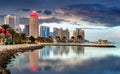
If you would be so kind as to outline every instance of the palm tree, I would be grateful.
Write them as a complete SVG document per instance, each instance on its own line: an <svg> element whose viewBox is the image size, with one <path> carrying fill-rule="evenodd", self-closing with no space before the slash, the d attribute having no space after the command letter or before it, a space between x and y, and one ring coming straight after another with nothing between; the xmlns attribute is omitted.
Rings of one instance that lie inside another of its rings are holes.
<svg viewBox="0 0 120 74"><path fill-rule="evenodd" d="M21 39L24 43L26 40L26 34L24 33L19 34L21 35Z"/></svg>
<svg viewBox="0 0 120 74"><path fill-rule="evenodd" d="M66 41L64 40L67 40L67 38L68 37L64 36L63 35L62 40Z"/></svg>
<svg viewBox="0 0 120 74"><path fill-rule="evenodd" d="M35 38L32 36L30 36L29 39L31 42L32 43L34 43L35 42Z"/></svg>
<svg viewBox="0 0 120 74"><path fill-rule="evenodd" d="M71 40L75 40L75 37L73 36L72 35Z"/></svg>
<svg viewBox="0 0 120 74"><path fill-rule="evenodd" d="M51 41L49 42L53 42L53 40L52 36L50 36L47 38Z"/></svg>
<svg viewBox="0 0 120 74"><path fill-rule="evenodd" d="M16 33L17 32L13 29L9 28L9 31L12 36L12 40L14 43L14 36Z"/></svg>
<svg viewBox="0 0 120 74"><path fill-rule="evenodd" d="M63 36L62 39L65 43L67 39L67 37L65 36Z"/></svg>
<svg viewBox="0 0 120 74"><path fill-rule="evenodd" d="M1 26L5 31L4 30L5 37L6 39L6 34L7 30L9 27L9 25L8 24L4 24Z"/></svg>
<svg viewBox="0 0 120 74"><path fill-rule="evenodd" d="M60 36L56 36L56 40L59 41L60 40Z"/></svg>
<svg viewBox="0 0 120 74"><path fill-rule="evenodd" d="M80 40L78 41L82 40L82 36L80 35L78 35L77 38L77 40Z"/></svg>
<svg viewBox="0 0 120 74"><path fill-rule="evenodd" d="M75 42L75 37L73 35L71 38L72 42Z"/></svg>
<svg viewBox="0 0 120 74"><path fill-rule="evenodd" d="M21 37L19 33L15 33L14 37L14 41L17 43L21 43Z"/></svg>

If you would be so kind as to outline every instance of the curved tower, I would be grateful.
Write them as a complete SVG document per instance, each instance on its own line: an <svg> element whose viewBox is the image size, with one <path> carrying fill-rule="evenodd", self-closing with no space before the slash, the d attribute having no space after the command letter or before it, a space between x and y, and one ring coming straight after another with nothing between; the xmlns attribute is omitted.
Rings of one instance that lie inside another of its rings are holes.
<svg viewBox="0 0 120 74"><path fill-rule="evenodd" d="M38 17L39 17L36 11L32 11L31 15L30 13L29 27L29 36L31 36L35 37L35 38L39 36L39 26Z"/></svg>

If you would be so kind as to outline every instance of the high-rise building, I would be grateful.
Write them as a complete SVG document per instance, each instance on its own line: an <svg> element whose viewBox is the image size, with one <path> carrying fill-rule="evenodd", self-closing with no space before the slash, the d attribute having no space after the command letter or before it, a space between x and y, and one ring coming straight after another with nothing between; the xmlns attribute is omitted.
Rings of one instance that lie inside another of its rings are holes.
<svg viewBox="0 0 120 74"><path fill-rule="evenodd" d="M40 26L40 37L44 37L48 38L50 35L50 28L46 26Z"/></svg>
<svg viewBox="0 0 120 74"><path fill-rule="evenodd" d="M81 29L79 32L80 33L78 34L82 36L82 40L85 40L85 31Z"/></svg>
<svg viewBox="0 0 120 74"><path fill-rule="evenodd" d="M73 31L73 35L76 39L78 35L81 35L82 36L82 40L86 39L85 38L85 31L81 29L77 28L75 28L77 29Z"/></svg>
<svg viewBox="0 0 120 74"><path fill-rule="evenodd" d="M77 30L74 30L73 32L73 36L74 36L76 40L78 35L78 34Z"/></svg>
<svg viewBox="0 0 120 74"><path fill-rule="evenodd" d="M59 28L54 28L53 31L53 38L57 38L55 37L58 36L62 39L64 35L68 40L69 38L69 30L68 29L64 30L62 28L58 29Z"/></svg>
<svg viewBox="0 0 120 74"><path fill-rule="evenodd" d="M63 30L62 38L64 35L68 40L69 38L69 30L67 29L65 30Z"/></svg>
<svg viewBox="0 0 120 74"><path fill-rule="evenodd" d="M39 17L36 11L32 11L31 15L30 13L29 27L29 35L35 37L35 38L39 36L39 26L38 17Z"/></svg>
<svg viewBox="0 0 120 74"><path fill-rule="evenodd" d="M58 35L62 40L63 34L63 29L61 27L58 31Z"/></svg>
<svg viewBox="0 0 120 74"><path fill-rule="evenodd" d="M11 28L15 29L16 21L16 16L8 15L4 17L4 23L9 25Z"/></svg>
<svg viewBox="0 0 120 74"><path fill-rule="evenodd" d="M56 38L58 35L58 28L53 28L53 38Z"/></svg>
<svg viewBox="0 0 120 74"><path fill-rule="evenodd" d="M25 25L25 27L23 31L26 35L27 36L29 36L29 25Z"/></svg>
<svg viewBox="0 0 120 74"><path fill-rule="evenodd" d="M50 32L50 36L53 37L53 32Z"/></svg>

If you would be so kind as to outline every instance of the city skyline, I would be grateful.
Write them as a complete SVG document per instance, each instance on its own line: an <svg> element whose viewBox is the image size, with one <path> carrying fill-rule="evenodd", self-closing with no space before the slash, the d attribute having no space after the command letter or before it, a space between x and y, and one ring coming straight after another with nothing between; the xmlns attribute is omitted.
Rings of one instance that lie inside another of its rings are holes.
<svg viewBox="0 0 120 74"><path fill-rule="evenodd" d="M39 0L33 1L25 0L27 1L21 0L17 0L19 1L14 0L8 1L10 0L1 0L0 3L0 11L1 9L0 16L0 23L3 23L4 21L4 17L7 15L13 15L19 18L20 19L19 24L23 24L28 25L29 23L29 15L33 10L37 11L37 12L39 16L38 18L39 18L40 25L50 27L51 32L54 27L66 29L67 27L71 32L76 28L81 28L86 30L86 39L93 41L95 41L99 39L107 39L111 41L118 41L118 39L120 39L119 29L120 27L120 13L119 0L113 1L115 0L108 1L110 0L90 0L92 1L86 0L75 0L77 1L71 0ZM104 33L107 36L103 36ZM4 5L7 4L6 6Z"/></svg>

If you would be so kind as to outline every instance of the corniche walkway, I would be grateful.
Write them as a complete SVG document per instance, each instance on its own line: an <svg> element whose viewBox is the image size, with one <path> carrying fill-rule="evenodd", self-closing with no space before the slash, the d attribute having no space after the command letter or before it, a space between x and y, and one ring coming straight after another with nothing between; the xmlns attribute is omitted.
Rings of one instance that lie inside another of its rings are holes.
<svg viewBox="0 0 120 74"><path fill-rule="evenodd" d="M22 48L30 48L37 47L38 48L43 46L39 44L40 45L36 44L17 44L15 45L0 45L0 51L6 50L10 50Z"/></svg>
<svg viewBox="0 0 120 74"><path fill-rule="evenodd" d="M83 46L96 47L115 47L115 45L111 44L104 44L92 43L40 43L40 45L47 46Z"/></svg>

